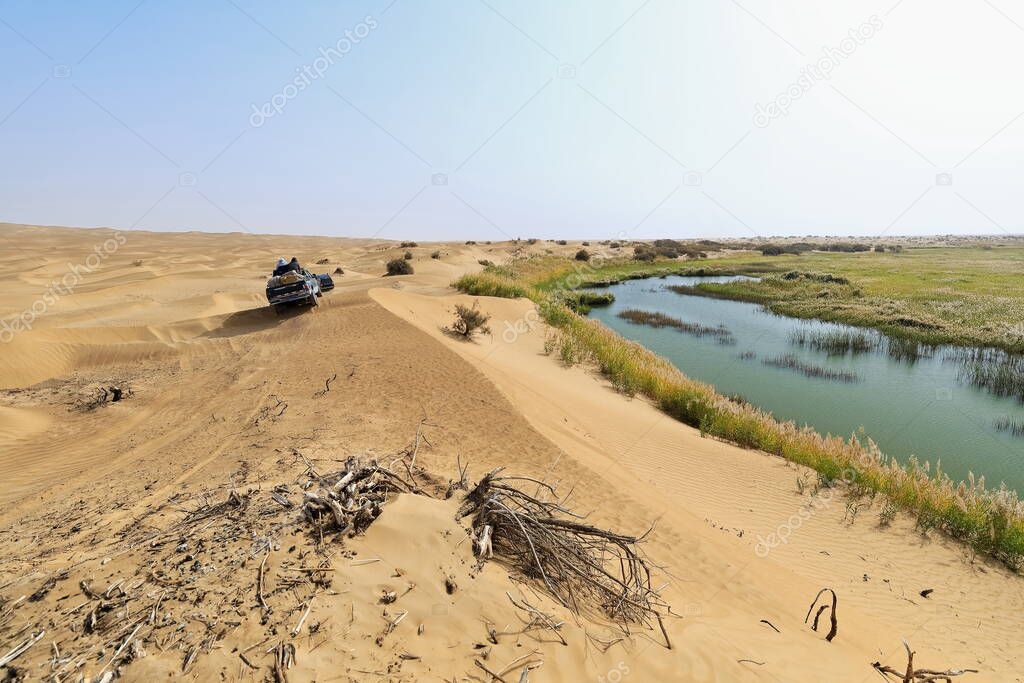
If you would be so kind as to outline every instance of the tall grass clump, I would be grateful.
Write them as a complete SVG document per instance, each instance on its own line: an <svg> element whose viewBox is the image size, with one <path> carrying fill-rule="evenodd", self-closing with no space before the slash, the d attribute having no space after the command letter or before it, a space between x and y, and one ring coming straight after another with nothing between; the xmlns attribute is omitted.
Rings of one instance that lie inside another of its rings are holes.
<svg viewBox="0 0 1024 683"><path fill-rule="evenodd" d="M881 340L875 335L856 330L816 331L802 328L794 331L790 334L790 342L795 345L825 352L829 355L839 355L868 353L878 349Z"/></svg>
<svg viewBox="0 0 1024 683"><path fill-rule="evenodd" d="M474 295L504 298L525 298L530 296L528 289L510 277L497 275L492 273L470 274L463 276L452 285L457 289Z"/></svg>
<svg viewBox="0 0 1024 683"><path fill-rule="evenodd" d="M952 357L962 365L958 374L960 379L997 396L1013 397L1024 403L1024 356L1014 355L996 349L964 349L953 352Z"/></svg>
<svg viewBox="0 0 1024 683"><path fill-rule="evenodd" d="M812 469L828 480L842 480L861 491L882 494L887 501L916 516L922 529L935 528L1017 569L1024 565L1024 505L1013 490L985 488L984 480L955 483L941 470L933 471L912 457L904 466L882 454L871 439L852 436L847 440L777 420L769 413L749 404L734 402L716 392L712 386L690 379L667 360L638 344L625 339L597 321L579 315L551 296L552 280L565 275L567 259L545 261L526 264L511 276L487 272L465 277L454 284L461 291L472 294L502 296L494 292L510 292L514 296L528 295L537 304L541 316L558 334L545 340L545 350L572 363L590 362L622 393L643 395L669 415L708 434L750 448L758 449ZM599 271L590 273L591 280L602 279L606 274Z"/></svg>
<svg viewBox="0 0 1024 683"><path fill-rule="evenodd" d="M911 364L916 363L919 359L933 356L933 347L921 343L915 340L902 337L887 337L884 347L887 355L895 360Z"/></svg>
<svg viewBox="0 0 1024 683"><path fill-rule="evenodd" d="M585 291L566 291L558 293L559 301L574 311L581 314L585 314L589 313L592 307L601 307L611 305L615 300L614 295L609 292L600 293Z"/></svg>
<svg viewBox="0 0 1024 683"><path fill-rule="evenodd" d="M670 327L684 333L697 337L711 336L720 339L734 340L732 332L722 325L715 327L689 322L660 313L633 309L627 309L618 313L618 317L630 322L656 328Z"/></svg>
<svg viewBox="0 0 1024 683"><path fill-rule="evenodd" d="M999 431L1009 432L1013 437L1024 437L1024 420L1013 419L1007 416L1002 416L996 420L994 424L996 429Z"/></svg>
<svg viewBox="0 0 1024 683"><path fill-rule="evenodd" d="M773 367L793 370L811 378L817 378L851 383L860 380L855 373L818 366L803 362L794 355L787 354L780 356L771 357L761 360L764 365Z"/></svg>

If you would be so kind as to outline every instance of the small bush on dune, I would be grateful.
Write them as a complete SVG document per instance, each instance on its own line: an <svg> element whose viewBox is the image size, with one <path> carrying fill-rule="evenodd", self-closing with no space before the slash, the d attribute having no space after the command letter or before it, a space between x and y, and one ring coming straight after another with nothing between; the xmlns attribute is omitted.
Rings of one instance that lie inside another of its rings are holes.
<svg viewBox="0 0 1024 683"><path fill-rule="evenodd" d="M338 275L342 275L344 274L344 270L340 267L336 267L334 271L334 274Z"/></svg>
<svg viewBox="0 0 1024 683"><path fill-rule="evenodd" d="M640 261L651 262L655 260L657 256L654 250L646 245L640 245L635 247L634 248L634 260Z"/></svg>
<svg viewBox="0 0 1024 683"><path fill-rule="evenodd" d="M479 261L478 259L478 264L485 267L493 267L495 264L491 261L487 259L480 259Z"/></svg>
<svg viewBox="0 0 1024 683"><path fill-rule="evenodd" d="M456 303L454 311L456 317L451 326L445 329L451 334L467 338L471 338L475 332L490 333L487 323L491 316L479 310L478 303L474 302L472 307Z"/></svg>
<svg viewBox="0 0 1024 683"><path fill-rule="evenodd" d="M419 246L417 242L411 241L406 241L401 243L400 247L403 248L414 248Z"/></svg>
<svg viewBox="0 0 1024 683"><path fill-rule="evenodd" d="M559 245L563 246L567 245L567 241L565 240L556 240L556 244Z"/></svg>
<svg viewBox="0 0 1024 683"><path fill-rule="evenodd" d="M406 259L393 259L387 262L386 267L387 271L385 276L392 276L413 274L413 267Z"/></svg>
<svg viewBox="0 0 1024 683"><path fill-rule="evenodd" d="M591 257L590 253L584 249L580 249L575 255L575 260L580 261L589 261Z"/></svg>
<svg viewBox="0 0 1024 683"><path fill-rule="evenodd" d="M525 298L529 296L527 289L512 278L504 276L497 276L490 274L470 274L462 277L454 283L454 287L460 291L479 296L488 296L504 298Z"/></svg>
<svg viewBox="0 0 1024 683"><path fill-rule="evenodd" d="M441 252L439 251L435 251L431 253L431 258L434 259L440 259L441 257Z"/></svg>
<svg viewBox="0 0 1024 683"><path fill-rule="evenodd" d="M413 253L410 251L406 251L402 257L406 260L412 260L413 258Z"/></svg>

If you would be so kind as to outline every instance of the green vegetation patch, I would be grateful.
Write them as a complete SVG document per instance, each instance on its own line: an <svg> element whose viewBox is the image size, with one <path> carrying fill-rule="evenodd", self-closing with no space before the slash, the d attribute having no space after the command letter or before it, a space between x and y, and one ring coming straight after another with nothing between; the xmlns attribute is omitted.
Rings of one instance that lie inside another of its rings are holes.
<svg viewBox="0 0 1024 683"><path fill-rule="evenodd" d="M954 482L943 472L913 458L904 466L882 454L869 438L824 436L811 429L776 420L769 412L718 394L712 386L690 379L665 359L576 312L564 302L565 293L584 287L665 274L697 274L683 264L662 261L646 262L618 260L595 265L564 258L532 257L462 277L453 286L473 296L529 297L537 304L543 319L557 331L545 341L545 351L558 355L565 364L592 363L622 393L646 396L667 414L706 433L749 448L762 450L816 470L825 481L846 481L852 491L884 496L886 506L895 506L916 516L921 530L937 529L1018 569L1024 562L1024 505L1012 491L986 489L984 481ZM769 277L768 284L744 283L743 296L728 297L779 303L784 292L826 299L833 305L816 308L834 320L848 315L870 326L870 321L895 314L858 312L835 305L864 298L858 290L882 291L877 278L869 286L859 281L852 267L842 271L832 262L798 270L813 273L834 273L849 279L849 284L802 278ZM909 320L946 322L946 318L925 313L921 297L903 286L891 289L888 301ZM740 257L708 260L703 274L724 274L740 272L768 272L763 257ZM908 255L872 252L824 256L830 259L902 259ZM735 293L700 285L712 296ZM905 279L907 274L882 276L881 280ZM836 292L821 298L820 291ZM792 258L810 259L818 257L806 255ZM774 262L790 257L773 257Z"/></svg>

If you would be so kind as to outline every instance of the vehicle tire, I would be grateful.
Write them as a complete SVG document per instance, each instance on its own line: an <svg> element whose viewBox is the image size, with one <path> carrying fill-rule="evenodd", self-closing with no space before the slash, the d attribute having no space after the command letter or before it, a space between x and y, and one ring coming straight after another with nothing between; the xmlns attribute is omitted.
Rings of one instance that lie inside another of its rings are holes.
<svg viewBox="0 0 1024 683"><path fill-rule="evenodd" d="M318 307L319 303L315 294L311 294L309 298L309 302L310 306L314 307Z"/></svg>

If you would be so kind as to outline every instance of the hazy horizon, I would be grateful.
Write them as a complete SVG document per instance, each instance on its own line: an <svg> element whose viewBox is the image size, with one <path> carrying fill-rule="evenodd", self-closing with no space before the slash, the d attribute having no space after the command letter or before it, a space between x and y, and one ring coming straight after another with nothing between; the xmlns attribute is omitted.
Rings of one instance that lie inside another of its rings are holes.
<svg viewBox="0 0 1024 683"><path fill-rule="evenodd" d="M557 3L466 0L460 3L308 2L288 7L240 0L177 3L132 0L79 6L13 1L0 9L0 145L6 161L0 186L0 220L23 224L169 231L242 232L428 240L734 238L782 236L1001 235L1024 232L1016 195L1024 177L1017 160L1024 148L1024 92L1009 85L1024 52L1024 2L841 2L807 8L794 0L571 2Z"/></svg>

